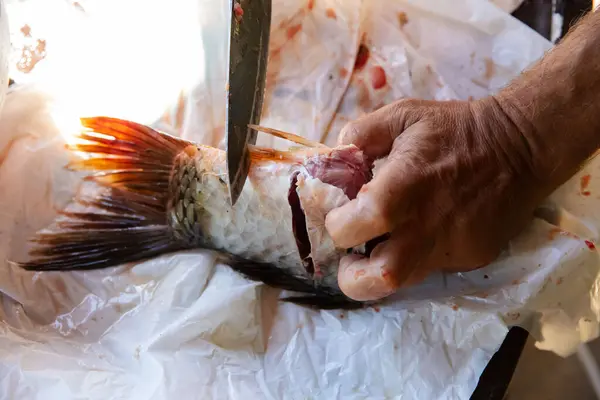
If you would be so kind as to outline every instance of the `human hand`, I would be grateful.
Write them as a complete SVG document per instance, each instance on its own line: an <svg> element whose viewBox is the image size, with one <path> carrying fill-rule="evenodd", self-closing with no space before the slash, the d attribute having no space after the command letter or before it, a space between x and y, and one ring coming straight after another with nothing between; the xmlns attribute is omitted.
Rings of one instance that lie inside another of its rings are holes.
<svg viewBox="0 0 600 400"><path fill-rule="evenodd" d="M446 102L405 100L389 105L346 126L340 135L339 144L355 144L373 159L387 158L372 180L362 188L356 199L330 212L326 218L326 228L338 247L349 248L389 233L389 238L376 246L368 258L352 254L341 260L338 275L339 286L346 295L356 300L375 300L388 296L400 287L417 283L435 270L453 272L472 270L492 262L512 238L522 230L531 219L535 208L553 189L552 185L540 178L535 168L535 156L525 137L494 97L477 101L458 101Z"/></svg>

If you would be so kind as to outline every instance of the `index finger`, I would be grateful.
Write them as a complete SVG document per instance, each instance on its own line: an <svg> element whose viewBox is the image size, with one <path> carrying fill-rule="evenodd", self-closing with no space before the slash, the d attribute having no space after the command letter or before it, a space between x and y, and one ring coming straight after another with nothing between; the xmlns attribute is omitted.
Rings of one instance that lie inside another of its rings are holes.
<svg viewBox="0 0 600 400"><path fill-rule="evenodd" d="M383 107L348 124L342 129L338 138L338 144L343 145L353 144L360 148L367 156L377 159L385 156L391 151L394 141L404 130L417 121L420 116L420 106L421 101L408 99L399 101Z"/></svg>
<svg viewBox="0 0 600 400"><path fill-rule="evenodd" d="M399 224L410 218L415 196L418 192L419 171L412 166L410 156L403 152L401 148L395 148L371 181L363 186L355 199L331 211L326 215L325 226L329 234L337 246L343 248L351 248L390 232ZM424 129L418 123L407 129L412 130Z"/></svg>

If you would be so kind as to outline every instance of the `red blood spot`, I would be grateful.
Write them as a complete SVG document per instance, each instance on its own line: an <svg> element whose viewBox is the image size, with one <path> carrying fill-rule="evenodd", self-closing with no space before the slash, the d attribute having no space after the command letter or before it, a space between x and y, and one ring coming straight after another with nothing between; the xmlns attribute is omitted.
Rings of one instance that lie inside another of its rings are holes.
<svg viewBox="0 0 600 400"><path fill-rule="evenodd" d="M558 285L562 284L563 280L563 278L561 277L559 277L556 282L556 285Z"/></svg>
<svg viewBox="0 0 600 400"><path fill-rule="evenodd" d="M239 3L235 3L233 9L236 20L238 23L241 22L244 12L240 4Z"/></svg>
<svg viewBox="0 0 600 400"><path fill-rule="evenodd" d="M308 10L312 10L313 9L315 4L315 0L309 0L307 6Z"/></svg>
<svg viewBox="0 0 600 400"><path fill-rule="evenodd" d="M512 285L519 285L520 283L521 282L517 279L516 279L512 281Z"/></svg>
<svg viewBox="0 0 600 400"><path fill-rule="evenodd" d="M355 271L354 275L354 279L357 280L362 276L363 276L367 273L366 272L364 269L360 269L356 271Z"/></svg>
<svg viewBox="0 0 600 400"><path fill-rule="evenodd" d="M373 307L375 311L375 312L379 313L380 312L380 308L376 306L374 307Z"/></svg>
<svg viewBox="0 0 600 400"><path fill-rule="evenodd" d="M585 243L590 250L595 250L596 248L595 244L592 242L588 240L585 240Z"/></svg>
<svg viewBox="0 0 600 400"><path fill-rule="evenodd" d="M397 16L398 16L398 21L401 28L403 28L408 22L408 18L406 13L404 12L399 12Z"/></svg>
<svg viewBox="0 0 600 400"><path fill-rule="evenodd" d="M372 68L370 72L371 80L372 87L377 90L378 89L380 89L385 86L387 82L386 75L384 69L380 66L376 66Z"/></svg>
<svg viewBox="0 0 600 400"><path fill-rule="evenodd" d="M344 319L346 317L342 314L340 314L340 319Z"/></svg>
<svg viewBox="0 0 600 400"><path fill-rule="evenodd" d="M369 50L364 44L360 44L355 61L355 62L354 66L355 70L359 70L363 68L367 62L370 55L370 51Z"/></svg>
<svg viewBox="0 0 600 400"><path fill-rule="evenodd" d="M327 8L326 11L326 16L329 18L333 19L337 19L337 16L334 9L331 8Z"/></svg>
<svg viewBox="0 0 600 400"><path fill-rule="evenodd" d="M586 196L589 196L590 192L586 190L588 187L591 179L591 175L587 174L587 175L582 176L580 180L580 186L582 194Z"/></svg>
<svg viewBox="0 0 600 400"><path fill-rule="evenodd" d="M288 39L292 39L302 28L302 24L299 24L292 26L287 29L287 35Z"/></svg>
<svg viewBox="0 0 600 400"><path fill-rule="evenodd" d="M27 37L31 37L31 29L29 25L25 24L26 25L22 26L20 30L23 35Z"/></svg>
<svg viewBox="0 0 600 400"><path fill-rule="evenodd" d="M343 78L347 76L348 74L348 70L345 68L341 68L339 72L340 76L341 77Z"/></svg>
<svg viewBox="0 0 600 400"><path fill-rule="evenodd" d="M459 308L458 305L453 305L452 308L454 311L458 311Z"/></svg>

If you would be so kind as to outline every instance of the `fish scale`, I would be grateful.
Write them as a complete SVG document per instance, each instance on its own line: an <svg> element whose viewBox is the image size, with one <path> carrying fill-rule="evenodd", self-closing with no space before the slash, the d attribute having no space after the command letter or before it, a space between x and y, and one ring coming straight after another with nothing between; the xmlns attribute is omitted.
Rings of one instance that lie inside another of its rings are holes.
<svg viewBox="0 0 600 400"><path fill-rule="evenodd" d="M79 138L87 142L71 146L72 150L87 153L90 157L69 164L70 169L93 171L87 178L106 189L98 198L75 196L72 201L86 207L85 211L76 213L63 212L57 228L37 234L30 254L35 259L15 264L23 268L36 271L94 269L143 260L163 254L186 249L203 248L218 252L221 262L247 277L278 288L301 293L285 300L321 308L355 308L365 304L348 299L337 285L337 272L340 256L350 249L337 249L324 227L325 216L332 209L349 200L371 177L371 166L356 146L342 146L333 149L321 147L286 151L251 147L249 176L235 205L230 204L225 151L211 147L200 145L159 132L141 124L109 117L82 118L84 128L119 142L119 146L107 146L105 138L97 139L86 130Z"/></svg>

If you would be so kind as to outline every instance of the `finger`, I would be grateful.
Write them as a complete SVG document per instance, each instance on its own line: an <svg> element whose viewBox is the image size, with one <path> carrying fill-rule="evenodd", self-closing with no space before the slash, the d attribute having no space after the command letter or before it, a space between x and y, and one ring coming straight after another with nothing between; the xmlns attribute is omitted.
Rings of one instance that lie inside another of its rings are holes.
<svg viewBox="0 0 600 400"><path fill-rule="evenodd" d="M411 217L411 213L419 188L419 179L421 171L415 168L415 164L411 159L410 153L405 152L402 145L395 147L372 180L363 186L355 199L329 212L326 216L325 227L336 245L342 248L351 248L390 232L399 224L404 222ZM409 131L423 129L418 123L409 127L406 134L410 135ZM407 147L411 143L405 143Z"/></svg>
<svg viewBox="0 0 600 400"><path fill-rule="evenodd" d="M357 301L372 301L381 299L392 294L400 287L419 282L426 274L421 268L431 246L412 232L407 235L393 237L387 241L380 244L376 247L369 258L357 255L350 255L342 259L338 271L338 281L340 288L345 295Z"/></svg>
<svg viewBox="0 0 600 400"><path fill-rule="evenodd" d="M413 123L418 120L420 111L419 102L414 100L401 100L401 101L385 106L346 125L342 130L338 138L338 144L343 145L354 144L366 153L366 155L375 159L386 156L390 151L392 147L394 139Z"/></svg>

